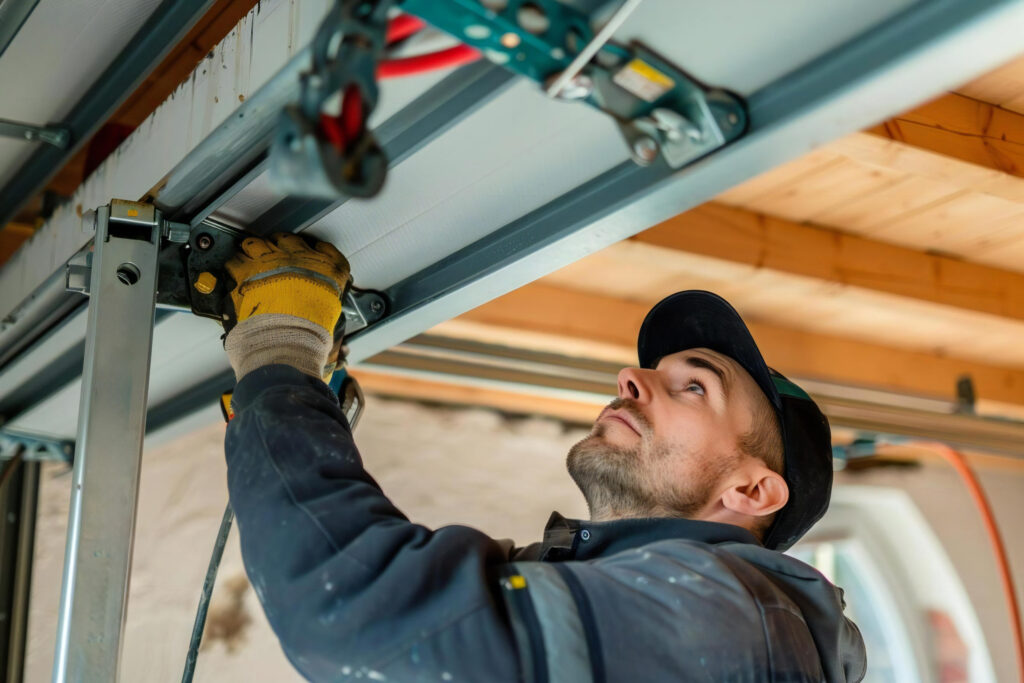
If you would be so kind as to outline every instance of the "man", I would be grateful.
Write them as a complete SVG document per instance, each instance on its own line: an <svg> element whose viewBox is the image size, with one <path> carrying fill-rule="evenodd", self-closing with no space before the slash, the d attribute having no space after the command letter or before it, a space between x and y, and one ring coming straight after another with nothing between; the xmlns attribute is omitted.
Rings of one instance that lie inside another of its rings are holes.
<svg viewBox="0 0 1024 683"><path fill-rule="evenodd" d="M570 450L568 466L591 508L591 521L551 518L542 543L514 551L473 528L454 526L431 530L406 520L364 469L338 402L320 378L328 358L341 293L349 280L348 263L330 244L310 248L297 236L249 240L230 268L237 285L233 295L238 321L224 343L239 380L226 442L229 487L248 575L289 660L310 680L467 681L859 681L865 672L864 646L855 625L843 616L842 593L814 569L781 553L800 537L826 510L832 482L828 423L807 395L765 365L744 323L724 300L707 292L680 292L662 301L649 313L638 334L640 366L620 372L618 396L599 416L590 435Z"/></svg>

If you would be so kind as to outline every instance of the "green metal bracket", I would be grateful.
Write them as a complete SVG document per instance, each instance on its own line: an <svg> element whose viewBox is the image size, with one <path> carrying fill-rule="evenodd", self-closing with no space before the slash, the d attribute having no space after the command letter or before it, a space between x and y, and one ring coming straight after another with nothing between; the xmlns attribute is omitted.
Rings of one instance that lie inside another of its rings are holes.
<svg viewBox="0 0 1024 683"><path fill-rule="evenodd" d="M673 169L681 167L739 137L748 125L745 105L735 94L704 86L641 44L621 45L609 41L610 30L593 31L589 15L555 0L404 0L402 8L481 51L488 60L542 84L555 99L584 102L614 117L627 141L633 158L639 164L653 163L661 156ZM620 24L616 19L638 5L637 0L626 0L608 23L612 30Z"/></svg>

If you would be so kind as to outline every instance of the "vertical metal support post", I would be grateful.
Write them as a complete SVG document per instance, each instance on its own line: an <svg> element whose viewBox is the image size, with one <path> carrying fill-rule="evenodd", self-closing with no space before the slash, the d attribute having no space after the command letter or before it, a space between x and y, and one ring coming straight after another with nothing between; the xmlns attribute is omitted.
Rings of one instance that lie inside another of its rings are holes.
<svg viewBox="0 0 1024 683"><path fill-rule="evenodd" d="M117 681L125 618L145 420L157 282L161 219L152 205L115 200L97 212L80 411L53 677L53 682Z"/></svg>
<svg viewBox="0 0 1024 683"><path fill-rule="evenodd" d="M15 469L6 482L0 481L0 579L0 679L8 683L21 683L23 679L24 659L28 618L28 606L34 541L40 462L22 460L14 465ZM0 462L4 467L11 464L10 460Z"/></svg>

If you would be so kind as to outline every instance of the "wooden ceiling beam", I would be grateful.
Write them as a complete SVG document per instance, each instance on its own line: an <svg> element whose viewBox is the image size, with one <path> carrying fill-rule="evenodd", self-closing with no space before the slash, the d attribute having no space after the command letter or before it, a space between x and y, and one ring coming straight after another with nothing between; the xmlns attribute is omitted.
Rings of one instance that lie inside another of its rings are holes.
<svg viewBox="0 0 1024 683"><path fill-rule="evenodd" d="M1024 115L955 93L950 93L865 131L845 137L828 144L824 149L863 163L947 183L958 188L980 192L1024 203Z"/></svg>
<svg viewBox="0 0 1024 683"><path fill-rule="evenodd" d="M781 372L790 376L891 390L952 400L957 379L966 374L972 376L979 400L1024 406L1024 370L912 351L799 330L748 319L747 324L767 361ZM634 356L637 331L651 304L550 286L541 280L494 300L455 319L454 324L471 323L478 327L500 328L506 344L516 346L521 335L529 341L527 345L536 347L538 336L547 335L557 339L584 340L619 347ZM434 328L437 334L446 334L446 323Z"/></svg>
<svg viewBox="0 0 1024 683"><path fill-rule="evenodd" d="M871 134L987 168L1024 179L1024 115L956 93L950 93L868 130Z"/></svg>
<svg viewBox="0 0 1024 683"><path fill-rule="evenodd" d="M637 242L817 279L1024 321L1024 274L967 262L947 256L927 253L826 228L797 223L719 204L711 203L681 214L631 238Z"/></svg>

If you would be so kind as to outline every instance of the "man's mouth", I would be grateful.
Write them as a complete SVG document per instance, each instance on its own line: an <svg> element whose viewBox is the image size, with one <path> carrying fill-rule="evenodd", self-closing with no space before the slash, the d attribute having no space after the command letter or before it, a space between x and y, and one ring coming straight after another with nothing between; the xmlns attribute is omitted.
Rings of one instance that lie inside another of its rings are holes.
<svg viewBox="0 0 1024 683"><path fill-rule="evenodd" d="M634 418L625 411L606 408L598 418L598 422L605 420L612 420L617 421L625 425L633 431L640 437L641 433L636 424Z"/></svg>

